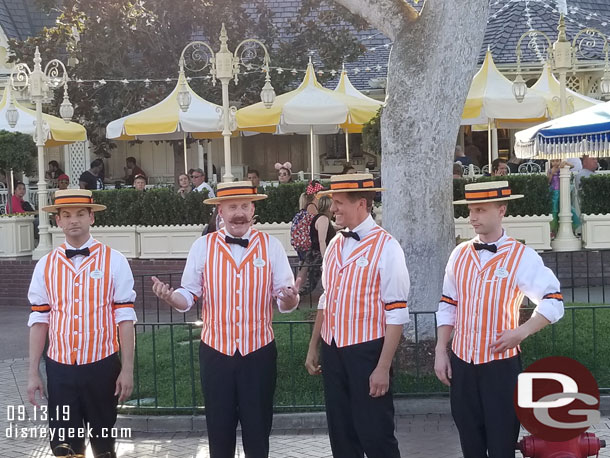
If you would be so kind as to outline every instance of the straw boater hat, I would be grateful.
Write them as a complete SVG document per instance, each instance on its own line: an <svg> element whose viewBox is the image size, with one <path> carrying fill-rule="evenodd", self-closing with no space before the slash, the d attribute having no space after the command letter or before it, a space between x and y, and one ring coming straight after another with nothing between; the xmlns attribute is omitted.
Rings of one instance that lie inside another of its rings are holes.
<svg viewBox="0 0 610 458"><path fill-rule="evenodd" d="M92 194L91 190L75 189L70 189L66 190L59 190L55 192L55 197L54 204L42 208L43 211L50 212L56 212L62 208L90 208L93 212L100 211L107 209L105 205L97 204L93 203Z"/></svg>
<svg viewBox="0 0 610 458"><path fill-rule="evenodd" d="M376 192L385 191L385 189L380 187L375 187L373 175L368 173L357 173L355 174L335 175L331 177L330 188L329 190L319 192L318 195L332 195L333 193L344 192Z"/></svg>
<svg viewBox="0 0 610 458"><path fill-rule="evenodd" d="M454 201L453 204L467 204L493 202L513 200L524 197L524 195L513 195L507 181L492 181L490 182L484 182L480 183L466 184L465 189L465 199Z"/></svg>
<svg viewBox="0 0 610 458"><path fill-rule="evenodd" d="M251 181L238 181L236 182L227 182L219 183L217 188L216 197L204 200L204 204L217 204L226 200L237 199L246 199L252 201L262 200L268 197L266 194L257 194L257 188L253 186Z"/></svg>

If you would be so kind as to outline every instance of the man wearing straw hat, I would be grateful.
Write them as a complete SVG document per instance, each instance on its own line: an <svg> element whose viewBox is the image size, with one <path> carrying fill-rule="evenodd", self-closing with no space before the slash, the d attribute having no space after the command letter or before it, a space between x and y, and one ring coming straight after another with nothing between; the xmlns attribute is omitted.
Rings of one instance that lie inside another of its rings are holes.
<svg viewBox="0 0 610 458"><path fill-rule="evenodd" d="M266 195L258 193L250 181L219 183L215 198L204 200L205 204L217 204L218 212L226 225L221 230L208 234L195 241L189 253L179 289L174 290L153 276L153 292L177 310L187 312L198 298L202 298L202 329L199 355L202 387L204 393L210 454L212 458L233 458L235 454L237 422L241 424L243 447L247 458L266 458L269 453L269 439L272 423L273 403L276 381L276 364L277 354L272 326L273 311L272 302L275 298L280 312L289 312L298 306L300 281L295 282L286 254L279 240L251 227L255 209L254 201L265 199Z"/></svg>
<svg viewBox="0 0 610 458"><path fill-rule="evenodd" d="M519 424L513 404L513 393L521 367L519 345L525 338L563 317L563 304L559 281L534 250L507 236L502 227L502 220L507 210L508 201L520 198L524 195L513 195L507 181L492 181L465 185L465 199L453 203L468 205L470 222L477 234L475 238L457 246L450 256L446 269L442 295L437 314L438 337L435 355L435 371L438 378L450 388L452 414L459 433L464 458L514 458L519 431ZM519 326L519 311L525 295L537 306L530 319ZM453 332L453 337L450 351L448 347Z"/></svg>
<svg viewBox="0 0 610 458"><path fill-rule="evenodd" d="M322 373L324 383L326 410L332 452L335 458L363 458L364 454L369 458L392 458L401 457L394 433L394 409L391 388L391 364L405 325L409 320L407 301L409 290L409 277L402 248L390 234L376 224L370 214L375 193L385 189L375 186L372 174L346 174L331 177L330 190L318 194L331 194L333 201L331 209L339 226L346 228L330 241L324 256L322 270L323 295L320 299L318 314L310 343L306 366L310 374ZM321 337L322 366L318 365L318 345Z"/></svg>
<svg viewBox="0 0 610 458"><path fill-rule="evenodd" d="M51 439L51 446L57 457L68 452L84 455L88 436L95 456L115 457L115 437L109 437L117 416L117 402L122 402L130 396L133 385L134 327L136 316L134 309L135 294L133 277L129 264L122 254L93 239L90 234L90 227L94 222L94 212L105 210L105 206L94 203L90 190L57 190L54 205L43 207L44 211L54 213L57 224L65 234L65 242L38 261L34 271L28 295L32 311L29 318L30 334L28 396L31 403L38 406L37 391L42 398L44 389L39 372L39 363L48 336L49 343L46 359L49 428L56 433ZM119 343L120 337L121 359L118 355Z"/></svg>

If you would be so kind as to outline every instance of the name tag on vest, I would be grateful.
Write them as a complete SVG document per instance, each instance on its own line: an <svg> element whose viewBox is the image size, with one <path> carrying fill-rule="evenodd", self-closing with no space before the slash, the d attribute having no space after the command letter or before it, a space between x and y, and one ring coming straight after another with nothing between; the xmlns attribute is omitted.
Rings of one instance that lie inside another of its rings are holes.
<svg viewBox="0 0 610 458"><path fill-rule="evenodd" d="M265 266L266 264L266 263L263 259L259 258L255 258L253 262L253 265L258 268L261 268Z"/></svg>
<svg viewBox="0 0 610 458"><path fill-rule="evenodd" d="M104 275L102 271L96 269L90 273L90 277L93 279L102 279Z"/></svg>

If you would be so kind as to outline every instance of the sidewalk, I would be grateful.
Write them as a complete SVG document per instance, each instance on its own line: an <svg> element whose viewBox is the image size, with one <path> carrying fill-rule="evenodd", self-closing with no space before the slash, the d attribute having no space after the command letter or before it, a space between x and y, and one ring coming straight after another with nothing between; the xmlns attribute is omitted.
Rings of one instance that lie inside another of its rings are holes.
<svg viewBox="0 0 610 458"><path fill-rule="evenodd" d="M397 435L402 456L412 458L457 458L461 457L457 432L449 413L422 414L401 415L397 419ZM24 406L30 416L32 411L26 397L28 358L0 361L0 456L51 458L50 448L46 439L36 438L7 438L7 429L10 425L9 410L13 405L18 416L19 406ZM208 458L207 439L201 431L169 432L149 432L139 432L138 424L143 422L130 419L121 419L116 426L132 427L131 438L118 440L118 456L122 458L151 457L185 458L189 457ZM328 437L324 429L316 427L299 429L288 429L274 430L271 440L271 458L289 458L332 457ZM605 439L610 444L610 417L603 417L602 422L592 429L600 439ZM22 428L31 428L45 423L24 420L20 422L12 421L13 425ZM157 417L155 423L160 430L169 430L176 426L169 418L164 426ZM610 446L600 452L600 457L610 458ZM239 437L237 458L245 458ZM277 426L289 424L291 422L278 421ZM412 402L422 404L422 400ZM431 410L440 411L437 407ZM92 457L90 450L87 456ZM314 427L316 422L310 422Z"/></svg>

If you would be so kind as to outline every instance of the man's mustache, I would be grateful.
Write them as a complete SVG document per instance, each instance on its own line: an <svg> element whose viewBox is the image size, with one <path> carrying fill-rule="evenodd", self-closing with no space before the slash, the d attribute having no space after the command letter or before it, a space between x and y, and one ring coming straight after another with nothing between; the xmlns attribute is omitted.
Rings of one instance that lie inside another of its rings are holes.
<svg viewBox="0 0 610 458"><path fill-rule="evenodd" d="M230 224L245 224L251 222L252 220L245 217L237 217L230 220L229 221Z"/></svg>

